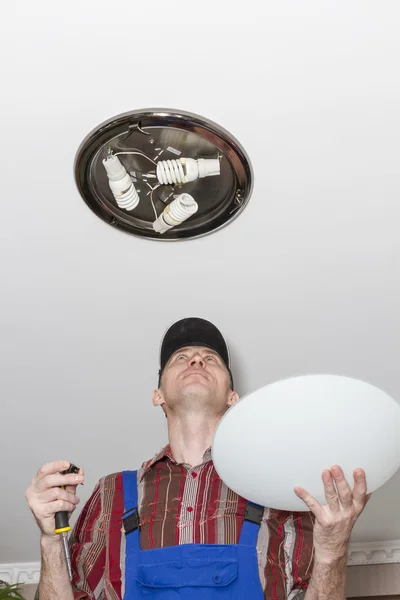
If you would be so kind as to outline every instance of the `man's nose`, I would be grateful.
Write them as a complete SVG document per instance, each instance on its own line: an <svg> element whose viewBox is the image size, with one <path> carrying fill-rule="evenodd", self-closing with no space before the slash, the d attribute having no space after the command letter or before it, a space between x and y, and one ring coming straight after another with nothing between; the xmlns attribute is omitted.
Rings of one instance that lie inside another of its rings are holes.
<svg viewBox="0 0 400 600"><path fill-rule="evenodd" d="M205 365L205 363L203 359L200 354L195 354L190 360L189 365L190 363L190 366L198 365L202 367L206 366Z"/></svg>

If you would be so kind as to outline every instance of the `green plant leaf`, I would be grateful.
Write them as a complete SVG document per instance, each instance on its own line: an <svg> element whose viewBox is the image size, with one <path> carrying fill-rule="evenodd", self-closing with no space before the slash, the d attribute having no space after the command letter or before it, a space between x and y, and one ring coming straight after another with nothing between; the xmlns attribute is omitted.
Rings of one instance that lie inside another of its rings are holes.
<svg viewBox="0 0 400 600"><path fill-rule="evenodd" d="M0 600L24 600L23 596L19 592L21 585L17 583L15 584L9 584L1 580L0 581Z"/></svg>

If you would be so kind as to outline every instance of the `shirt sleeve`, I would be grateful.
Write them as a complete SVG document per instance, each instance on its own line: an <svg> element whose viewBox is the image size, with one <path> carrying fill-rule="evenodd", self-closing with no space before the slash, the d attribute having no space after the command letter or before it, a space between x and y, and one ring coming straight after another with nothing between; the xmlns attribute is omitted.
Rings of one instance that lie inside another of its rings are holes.
<svg viewBox="0 0 400 600"><path fill-rule="evenodd" d="M89 499L84 506L77 520L70 537L70 545L73 575L72 580L72 587L75 600L97 600L102 593L105 562L106 556L106 528L104 522L104 514L102 509L101 490L101 479Z"/></svg>
<svg viewBox="0 0 400 600"><path fill-rule="evenodd" d="M287 594L287 600L303 600L307 591L311 577L314 560L313 532L315 517L309 510L305 512L294 512L292 518L290 525L285 529L285 535L288 547L291 547L290 558L290 580L291 584Z"/></svg>

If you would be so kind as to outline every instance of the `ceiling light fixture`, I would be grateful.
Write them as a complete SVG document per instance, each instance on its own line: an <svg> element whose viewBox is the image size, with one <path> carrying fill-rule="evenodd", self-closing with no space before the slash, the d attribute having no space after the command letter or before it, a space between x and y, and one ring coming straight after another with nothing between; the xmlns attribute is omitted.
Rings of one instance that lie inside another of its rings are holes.
<svg viewBox="0 0 400 600"><path fill-rule="evenodd" d="M114 117L99 126L88 135L79 147L75 160L75 177L78 188L84 200L97 215L113 226L138 236L168 241L198 237L219 229L230 222L240 214L249 200L253 185L252 170L248 156L238 141L224 129L212 121L188 112L165 109L149 109L133 111Z"/></svg>

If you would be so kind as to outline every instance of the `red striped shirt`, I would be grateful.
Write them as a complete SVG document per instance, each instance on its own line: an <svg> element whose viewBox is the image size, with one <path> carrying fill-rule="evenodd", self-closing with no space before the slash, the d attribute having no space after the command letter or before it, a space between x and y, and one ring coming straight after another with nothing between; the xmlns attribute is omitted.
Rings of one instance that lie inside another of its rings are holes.
<svg viewBox="0 0 400 600"><path fill-rule="evenodd" d="M246 505L246 500L237 495L222 482L213 466L210 449L204 455L202 464L195 467L175 463L168 445L151 460L143 464L138 473L138 499L140 519L140 543L143 550L190 543L201 544L238 544ZM122 473L115 473L101 479L80 514L70 538L73 567L73 584L75 599L101 599L122 600L124 593L125 545L121 514L129 507L124 507ZM313 533L314 517L311 512L288 512L265 508L258 537L257 550L260 580L266 600L300 600L308 586L313 566Z"/></svg>

